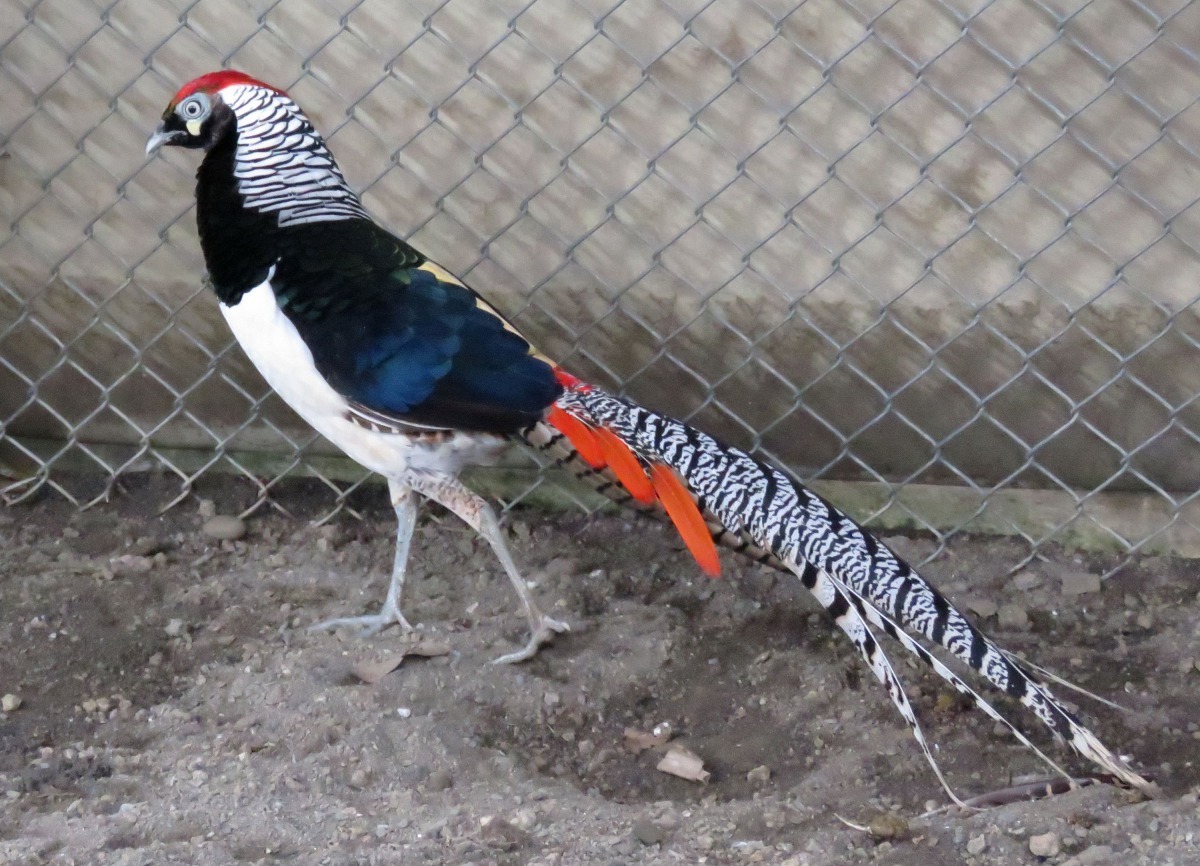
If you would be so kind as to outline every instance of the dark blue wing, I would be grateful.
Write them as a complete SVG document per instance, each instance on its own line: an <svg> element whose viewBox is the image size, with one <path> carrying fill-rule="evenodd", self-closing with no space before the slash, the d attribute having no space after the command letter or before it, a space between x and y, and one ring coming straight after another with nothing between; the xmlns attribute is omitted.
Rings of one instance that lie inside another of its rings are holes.
<svg viewBox="0 0 1200 866"><path fill-rule="evenodd" d="M447 428L513 433L537 421L561 391L549 363L531 354L530 345L470 289L425 266L425 260L410 247L367 221L351 221L296 227L290 255L281 256L271 281L278 300L312 351L317 368L335 390L372 411L402 421Z"/></svg>

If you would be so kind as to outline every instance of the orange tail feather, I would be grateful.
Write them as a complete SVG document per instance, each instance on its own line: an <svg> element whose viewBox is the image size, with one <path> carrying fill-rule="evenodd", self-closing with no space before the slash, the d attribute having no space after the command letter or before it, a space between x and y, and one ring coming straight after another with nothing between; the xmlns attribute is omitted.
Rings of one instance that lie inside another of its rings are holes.
<svg viewBox="0 0 1200 866"><path fill-rule="evenodd" d="M584 460L594 469L602 469L607 463L603 449L594 431L582 422L557 406L552 406L546 420L564 435L572 444Z"/></svg>
<svg viewBox="0 0 1200 866"><path fill-rule="evenodd" d="M632 451L612 432L602 427L598 427L593 431L601 446L606 462L616 475L622 484L636 500L645 504L652 504L657 497L655 491L642 466Z"/></svg>
<svg viewBox="0 0 1200 866"><path fill-rule="evenodd" d="M632 450L615 434L604 428L593 428L557 406L552 406L545 420L567 438L585 461L594 469L609 467L621 483L637 501L647 504L660 501L688 549L706 574L715 577L720 574L720 565L715 546L703 517L678 475L668 467L656 464L649 466L648 474Z"/></svg>
<svg viewBox="0 0 1200 866"><path fill-rule="evenodd" d="M695 503L678 476L670 467L654 463L649 470L654 489L689 550L703 571L712 578L720 575L720 564L716 548L708 528Z"/></svg>

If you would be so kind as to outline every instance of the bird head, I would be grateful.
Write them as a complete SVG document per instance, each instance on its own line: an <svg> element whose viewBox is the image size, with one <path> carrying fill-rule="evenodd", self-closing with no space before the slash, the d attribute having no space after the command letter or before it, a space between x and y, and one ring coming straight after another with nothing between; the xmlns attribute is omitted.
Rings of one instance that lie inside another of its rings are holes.
<svg viewBox="0 0 1200 866"><path fill-rule="evenodd" d="M263 83L243 73L231 70L221 70L203 75L185 84L176 94L168 105L157 128L148 141L146 149L147 156L162 146L169 145L207 150L213 147L236 122L233 111L222 94L232 87L249 87L286 95L282 90Z"/></svg>

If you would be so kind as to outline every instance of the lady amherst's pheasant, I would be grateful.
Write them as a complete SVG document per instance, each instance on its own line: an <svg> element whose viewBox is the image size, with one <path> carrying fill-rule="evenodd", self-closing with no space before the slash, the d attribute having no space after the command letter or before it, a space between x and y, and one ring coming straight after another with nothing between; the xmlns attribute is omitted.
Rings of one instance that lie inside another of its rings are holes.
<svg viewBox="0 0 1200 866"><path fill-rule="evenodd" d="M781 471L684 424L582 383L533 348L500 313L460 280L372 221L309 120L285 92L237 72L219 71L192 80L172 98L146 152L167 144L206 151L197 174L197 217L202 250L221 310L243 349L270 385L309 423L358 462L386 477L399 525L389 593L379 615L335 620L317 626L358 625L369 633L394 622L408 628L399 606L419 495L444 505L480 533L494 550L521 600L533 634L525 647L499 661L526 660L565 625L540 612L509 553L493 510L456 479L463 465L489 461L513 438L548 452L615 499L666 512L705 573L719 573L715 542L797 575L845 632L887 691L945 785L898 677L875 636L881 631L913 653L1031 748L1027 738L913 636L941 645L1002 691L1031 709L1049 728L1118 782L1149 792L1151 784L1093 734L1021 663L986 637L938 591L861 526Z"/></svg>

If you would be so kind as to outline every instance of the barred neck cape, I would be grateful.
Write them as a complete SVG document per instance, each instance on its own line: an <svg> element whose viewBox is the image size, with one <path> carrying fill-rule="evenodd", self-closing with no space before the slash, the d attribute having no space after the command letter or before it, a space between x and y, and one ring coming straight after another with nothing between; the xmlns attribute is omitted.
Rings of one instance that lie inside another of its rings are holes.
<svg viewBox="0 0 1200 866"><path fill-rule="evenodd" d="M626 444L646 466L667 466L682 478L718 542L797 575L850 638L891 697L950 796L959 802L938 768L902 684L871 629L881 630L930 667L1058 772L1070 777L986 700L907 632L906 628L944 648L1005 693L1029 708L1053 733L1109 774L1108 779L1153 794L1154 786L1095 736L1023 665L980 632L942 594L851 518L777 469L680 422L577 382L558 399L555 407L593 430L607 430ZM544 448L563 445L543 437L534 443ZM577 474L593 471L584 466Z"/></svg>
<svg viewBox="0 0 1200 866"><path fill-rule="evenodd" d="M311 122L289 96L244 76L234 75L231 82L218 79L223 86L213 90L213 116L205 125L202 139L191 146L204 146L207 151L197 171L197 226L213 289L223 303L235 305L244 294L265 281L272 268L291 253L357 255L362 243L351 242L352 237L384 233L374 225ZM400 249L400 257L418 258L414 250Z"/></svg>
<svg viewBox="0 0 1200 866"><path fill-rule="evenodd" d="M246 84L235 84L224 88L220 93L237 118L237 142L233 173L245 207L259 212L277 214L279 227L348 219L369 219L357 195L351 190L323 140L297 105L286 94L261 86Z"/></svg>

